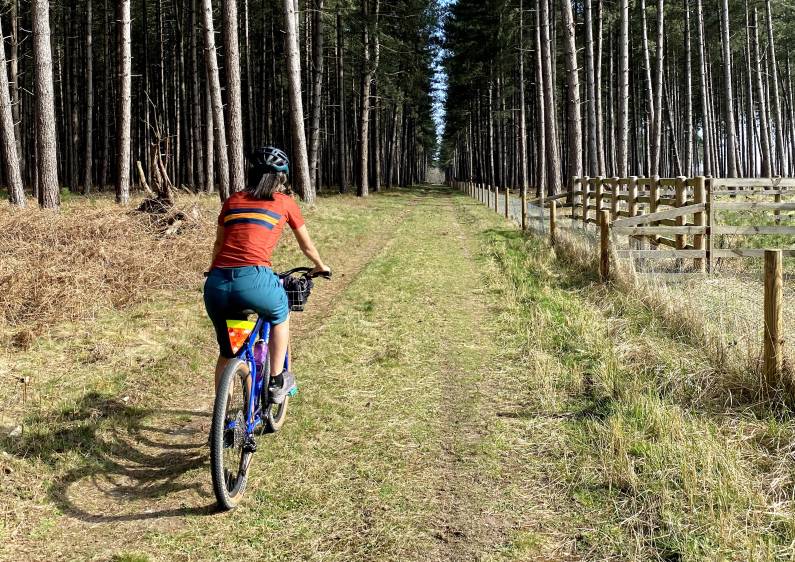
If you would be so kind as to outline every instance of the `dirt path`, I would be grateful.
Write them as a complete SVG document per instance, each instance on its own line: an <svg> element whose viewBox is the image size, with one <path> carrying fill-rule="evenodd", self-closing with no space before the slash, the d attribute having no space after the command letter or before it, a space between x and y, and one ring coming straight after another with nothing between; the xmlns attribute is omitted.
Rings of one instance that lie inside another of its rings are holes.
<svg viewBox="0 0 795 562"><path fill-rule="evenodd" d="M515 416L532 377L500 323L502 292L509 290L496 271L482 240L469 202L445 192L431 191L403 197L404 209L367 238L368 242L339 255L337 281L319 291L311 311L296 325L295 358L301 366L301 392L283 432L267 439L252 469L250 491L243 506L232 514L215 514L204 448L210 398L198 375L209 367L210 357L194 357L188 380L197 390L151 408L130 408L121 403L92 404L79 415L101 417L106 423L92 435L98 461L57 476L40 505L45 512L31 531L11 545L17 558L161 560L260 559L387 560L562 559L569 548L555 536L562 530L546 522L563 502L549 465L531 457L538 454L560 455L549 448L549 434L560 430L561 419ZM205 355L213 348L198 304L180 301L186 348L198 343ZM179 365L144 365L160 372L163 395L185 388ZM86 435L74 435L70 438L82 444Z"/></svg>

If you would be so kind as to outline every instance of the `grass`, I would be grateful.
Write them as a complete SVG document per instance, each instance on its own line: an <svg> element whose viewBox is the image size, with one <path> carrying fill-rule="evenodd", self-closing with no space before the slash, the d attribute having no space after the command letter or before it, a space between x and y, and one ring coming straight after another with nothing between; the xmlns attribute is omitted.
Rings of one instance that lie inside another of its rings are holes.
<svg viewBox="0 0 795 562"><path fill-rule="evenodd" d="M791 557L795 530L788 507L791 493L778 482L790 480L789 471L782 466L781 443L776 436L773 450L758 445L771 430L777 436L793 434L793 423L771 411L720 408L723 403L710 390L710 376L719 376L697 342L675 333L651 310L621 290L605 290L579 265L558 257L541 241L494 232L487 235L494 256L516 284L514 299L526 304L521 315L510 315L510 333L528 332L528 357L544 356L557 363L552 379L541 381L539 407L567 413L566 429L572 452L567 460L565 485L583 517L577 550L590 559L630 559L693 560L716 559L777 560Z"/></svg>
<svg viewBox="0 0 795 562"><path fill-rule="evenodd" d="M328 197L307 215L309 227L336 274L333 284L319 284L308 313L295 319L294 353L301 389L284 430L261 441L244 504L232 514L215 514L205 450L214 344L200 301L200 267L185 285L160 288L124 305L102 304L92 315L58 320L25 348L0 355L0 372L31 377L24 405L20 386L8 385L0 396L7 425L23 424L24 436L0 440L1 553L15 559L210 560L225 558L359 560L777 560L792 557L790 444L795 438L795 427L783 411L726 405L713 387L725 373L684 333L629 293L597 284L591 269L518 230L466 197L443 190L412 189L368 198ZM279 268L299 261L296 251L287 243L280 250ZM210 218L217 203L200 201Z"/></svg>

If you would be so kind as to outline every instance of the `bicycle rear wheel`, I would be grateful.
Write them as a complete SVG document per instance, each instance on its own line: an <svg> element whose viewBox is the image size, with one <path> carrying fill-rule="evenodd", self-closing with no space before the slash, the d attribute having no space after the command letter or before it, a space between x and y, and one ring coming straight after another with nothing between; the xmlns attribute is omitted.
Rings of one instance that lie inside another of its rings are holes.
<svg viewBox="0 0 795 562"><path fill-rule="evenodd" d="M231 360L222 375L216 394L210 438L210 450L211 472L214 492L219 505L224 510L234 509L239 503L247 485L247 475L252 453L246 452L244 446L246 438L246 414L248 391L250 384L250 374L248 365L240 360Z"/></svg>

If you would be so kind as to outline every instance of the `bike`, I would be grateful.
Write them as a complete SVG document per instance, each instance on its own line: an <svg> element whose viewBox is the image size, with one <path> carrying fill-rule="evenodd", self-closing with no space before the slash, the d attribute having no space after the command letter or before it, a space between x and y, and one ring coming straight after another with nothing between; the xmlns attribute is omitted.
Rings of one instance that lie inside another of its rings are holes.
<svg viewBox="0 0 795 562"><path fill-rule="evenodd" d="M255 320L227 320L227 328L235 357L229 361L220 379L216 393L209 441L212 480L214 492L219 505L224 510L234 509L239 503L246 488L249 468L257 446L255 435L280 431L285 421L290 397L295 395L296 389L279 404L271 402L269 390L271 379L268 345L271 328L271 323L259 317ZM331 278L331 272L312 274L312 268L301 267L277 274L288 295L291 311L298 312L303 310L312 288L311 279L315 277ZM291 367L289 347L284 359L284 369ZM255 311L245 310L240 315L253 316Z"/></svg>

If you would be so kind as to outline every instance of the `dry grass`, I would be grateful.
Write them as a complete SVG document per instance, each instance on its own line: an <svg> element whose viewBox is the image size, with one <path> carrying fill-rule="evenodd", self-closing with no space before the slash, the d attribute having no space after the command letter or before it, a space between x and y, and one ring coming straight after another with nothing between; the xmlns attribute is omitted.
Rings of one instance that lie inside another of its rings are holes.
<svg viewBox="0 0 795 562"><path fill-rule="evenodd" d="M696 348L710 359L709 369L673 383L678 388L680 397L695 400L704 405L756 405L767 410L793 406L795 399L791 383L793 363L792 347L786 350L785 371L781 380L769 381L762 376L763 295L764 289L759 273L749 273L748 269L729 268L711 276L683 276L680 281L660 274L689 271L690 263L665 262L644 264L644 273L637 272L631 260L613 257L612 289L595 290L591 297L603 306L618 308L662 326L670 337ZM598 241L594 232L577 228L559 229L555 249L559 262L567 267L590 272L594 279L598 266ZM795 290L785 281L785 310L795 310ZM786 341L795 341L795 315L785 315L785 333L789 335ZM660 383L670 390L672 385L669 380Z"/></svg>
<svg viewBox="0 0 795 562"><path fill-rule="evenodd" d="M43 212L37 209L13 210L8 207L0 208L0 323L5 324L10 333L2 334L23 346L30 341L30 332L59 321L91 318L101 309L122 307L147 299L153 290L183 288L195 283L197 276L207 265L213 229L208 227L215 217L217 200L182 196L179 206L196 208L195 224L187 225L179 235L164 235L161 228L147 216L117 206L108 198L67 203L60 213Z"/></svg>

